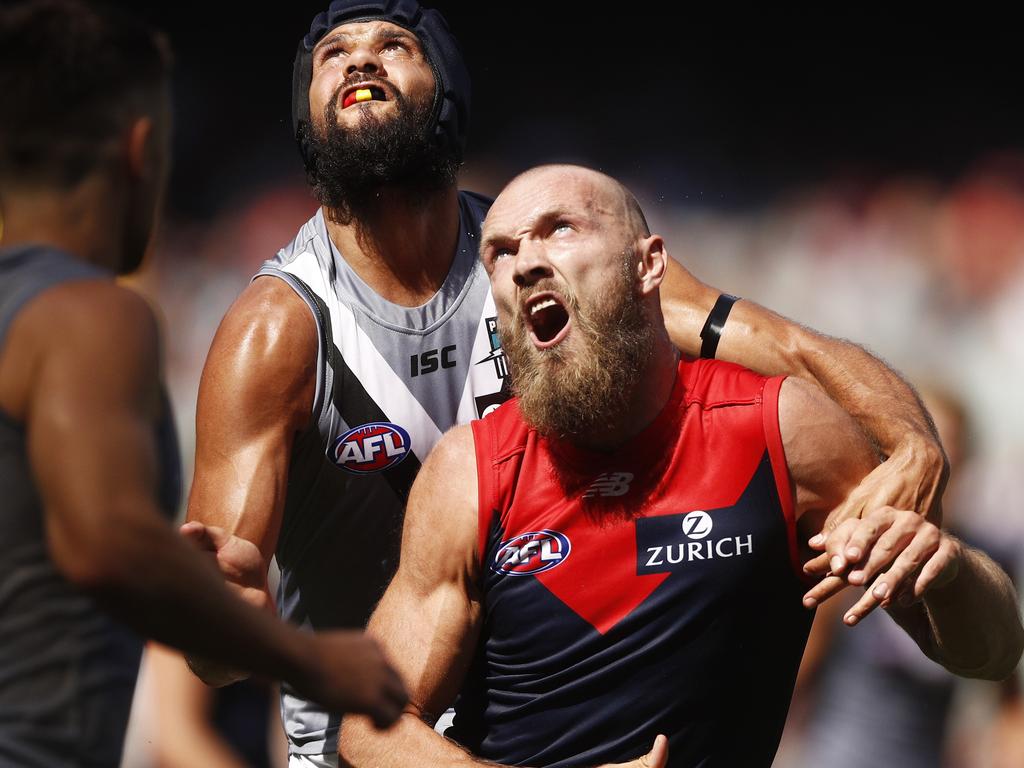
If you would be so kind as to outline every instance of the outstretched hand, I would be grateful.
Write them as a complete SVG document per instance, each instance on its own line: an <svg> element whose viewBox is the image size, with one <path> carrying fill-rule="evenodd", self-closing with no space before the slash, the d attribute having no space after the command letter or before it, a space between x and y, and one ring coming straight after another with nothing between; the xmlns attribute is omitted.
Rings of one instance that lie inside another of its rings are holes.
<svg viewBox="0 0 1024 768"><path fill-rule="evenodd" d="M825 577L803 596L804 605L810 609L849 585L867 587L863 596L844 616L844 623L852 627L877 606L888 607L896 600L907 603L921 598L928 589L948 583L956 576L962 551L959 541L912 511L884 507L865 516L863 520L849 519L830 532L823 532L809 540L809 547L822 553L807 563L803 569L810 574Z"/></svg>
<svg viewBox="0 0 1024 768"><path fill-rule="evenodd" d="M378 729L387 728L399 718L408 702L408 695L400 677L388 661L376 640L361 631L332 631L310 635L313 650L306 679L289 681L298 693L320 703L332 712L366 714Z"/></svg>
<svg viewBox="0 0 1024 768"><path fill-rule="evenodd" d="M949 469L948 461L939 443L918 438L908 438L899 444L887 460L875 467L826 518L823 529L827 534L845 521L864 517L871 512L885 507L912 510L935 525L942 525L940 500L948 479Z"/></svg>

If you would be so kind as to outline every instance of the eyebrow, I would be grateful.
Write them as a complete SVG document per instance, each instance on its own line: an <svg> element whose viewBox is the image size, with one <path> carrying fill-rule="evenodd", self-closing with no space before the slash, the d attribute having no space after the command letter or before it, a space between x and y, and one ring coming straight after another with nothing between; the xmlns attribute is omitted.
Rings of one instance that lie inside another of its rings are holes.
<svg viewBox="0 0 1024 768"><path fill-rule="evenodd" d="M415 43L419 48L419 40L413 34L400 30L388 29L384 29L374 33L371 40L378 43L383 42L401 41ZM343 31L339 31L334 34L324 38L315 45L313 51L314 53L323 48L331 45L337 42L342 42L352 39L352 35Z"/></svg>
<svg viewBox="0 0 1024 768"><path fill-rule="evenodd" d="M563 218L577 221L588 218L578 212L564 207L555 207L536 216L530 224L531 230L552 224L556 220ZM480 246L481 252L496 244L515 240L514 236L499 232L484 232Z"/></svg>

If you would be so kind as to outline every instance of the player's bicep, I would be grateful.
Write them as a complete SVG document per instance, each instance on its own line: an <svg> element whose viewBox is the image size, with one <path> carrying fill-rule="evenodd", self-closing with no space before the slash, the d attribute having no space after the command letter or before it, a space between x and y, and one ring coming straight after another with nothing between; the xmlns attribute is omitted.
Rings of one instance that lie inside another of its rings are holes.
<svg viewBox="0 0 1024 768"><path fill-rule="evenodd" d="M878 463L878 457L866 436L852 417L815 385L790 377L784 381L779 393L779 421L786 459L794 489L798 517L808 516L801 527L806 530L819 529L825 514L843 500L846 496Z"/></svg>
<svg viewBox="0 0 1024 768"><path fill-rule="evenodd" d="M217 331L202 375L197 406L195 475L189 502L189 519L217 526L256 543L268 562L276 542L284 500L291 449L296 434L311 423L313 394L316 386L317 330L309 309L287 284L271 277L254 281L229 310Z"/></svg>
<svg viewBox="0 0 1024 768"><path fill-rule="evenodd" d="M470 428L460 427L448 433L425 463L411 491L405 521L399 570L369 623L369 631L378 638L409 688L411 705L419 712L436 717L454 700L475 648L480 619L480 604L478 584L476 472Z"/></svg>
<svg viewBox="0 0 1024 768"><path fill-rule="evenodd" d="M26 417L26 441L30 464L42 498L52 556L69 576L87 581L95 570L104 566L102 559L141 512L150 512L157 483L157 467L154 425L160 405L157 372L157 328L151 311L140 297L110 283L89 282L64 286L43 297L28 311L51 314L50 326L58 321L64 331L49 335L32 381Z"/></svg>

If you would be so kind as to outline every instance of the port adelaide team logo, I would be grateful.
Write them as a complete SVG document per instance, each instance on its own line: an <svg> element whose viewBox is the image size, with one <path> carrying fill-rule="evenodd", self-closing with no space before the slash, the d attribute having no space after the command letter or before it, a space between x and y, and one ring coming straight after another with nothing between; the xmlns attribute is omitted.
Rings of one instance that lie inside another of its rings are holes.
<svg viewBox="0 0 1024 768"><path fill-rule="evenodd" d="M485 320L490 350L489 354L476 362L476 366L490 362L493 366L496 378L500 381L504 380L508 373L507 361L503 351L497 325L497 317L487 317ZM482 418L492 412L503 403L509 399L509 395L504 386L497 392L476 397L475 401L478 417Z"/></svg>
<svg viewBox="0 0 1024 768"><path fill-rule="evenodd" d="M513 576L524 576L538 574L558 566L568 558L571 550L571 543L567 536L557 531L545 530L524 533L502 543L490 565L491 569L499 574Z"/></svg>
<svg viewBox="0 0 1024 768"><path fill-rule="evenodd" d="M400 426L387 422L375 422L358 426L339 436L333 444L329 453L331 459L341 468L356 474L368 474L378 472L397 465L411 453L411 440L408 432Z"/></svg>

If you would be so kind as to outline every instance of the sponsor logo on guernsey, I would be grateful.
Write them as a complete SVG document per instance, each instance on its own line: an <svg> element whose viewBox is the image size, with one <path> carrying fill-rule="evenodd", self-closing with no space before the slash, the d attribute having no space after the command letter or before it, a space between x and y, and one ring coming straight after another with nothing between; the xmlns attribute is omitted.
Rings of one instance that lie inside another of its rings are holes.
<svg viewBox="0 0 1024 768"><path fill-rule="evenodd" d="M566 561L571 551L571 543L567 536L557 531L545 529L519 535L501 544L490 566L492 570L500 574L514 576L523 576L537 574L551 569Z"/></svg>
<svg viewBox="0 0 1024 768"><path fill-rule="evenodd" d="M411 451L411 440L408 432L400 426L387 422L373 422L356 427L338 437L334 442L329 453L331 458L339 467L356 474L368 474L377 472L393 467L405 459Z"/></svg>
<svg viewBox="0 0 1024 768"><path fill-rule="evenodd" d="M754 538L752 533L729 533L714 535L714 520L707 511L696 510L687 513L646 518L638 518L636 522L637 544L637 574L650 574L677 571L694 567L703 561L719 560L752 555L754 551Z"/></svg>
<svg viewBox="0 0 1024 768"><path fill-rule="evenodd" d="M583 494L583 498L591 498L596 496L611 497L624 496L629 490L630 484L634 478L633 473L623 472L613 472L599 475Z"/></svg>

